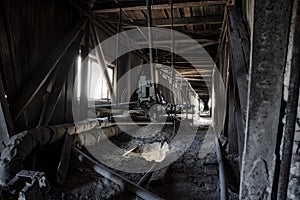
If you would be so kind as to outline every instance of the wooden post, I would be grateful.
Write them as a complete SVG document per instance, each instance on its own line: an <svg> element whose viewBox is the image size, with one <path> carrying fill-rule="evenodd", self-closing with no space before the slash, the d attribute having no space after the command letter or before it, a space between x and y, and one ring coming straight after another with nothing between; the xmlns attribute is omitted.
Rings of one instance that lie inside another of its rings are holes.
<svg viewBox="0 0 300 200"><path fill-rule="evenodd" d="M45 113L45 119L43 123L42 124L46 126L48 125L55 110L61 92L63 88L65 82L68 77L69 72L72 66L73 66L74 60L77 60L76 55L78 55L79 47L80 47L80 43L83 33L81 33L78 38L76 42L71 45L69 49L67 54L64 57L59 65L59 69L58 69L52 89L49 95L49 98L47 104L47 109Z"/></svg>
<svg viewBox="0 0 300 200"><path fill-rule="evenodd" d="M150 0L146 0L147 12L147 18L148 34L149 50L150 74L150 78L152 85L151 87L152 93L154 96L154 100L157 101L156 91L155 86L155 68L153 58L153 45L152 20L152 11L151 4Z"/></svg>
<svg viewBox="0 0 300 200"><path fill-rule="evenodd" d="M70 70L73 65L74 60L78 60L76 56L79 50L82 37L83 33L81 33L77 39L76 43L72 44L69 51L61 65L56 82L54 84L54 89L50 96L49 102L49 106L51 106L48 111L47 117L45 123L48 124L53 113L59 97L59 93L60 93L65 82L67 78L66 75ZM90 27L89 21L87 22L84 37L84 46L81 48L82 58L81 78L81 85L80 106L80 116L85 120L88 116L88 101L87 97L88 87L87 89L88 74L86 73L88 68L89 43L89 25ZM63 143L60 158L58 165L57 171L56 182L62 185L64 184L67 176L68 169L70 156L73 140L73 136L69 135L70 134L65 134L64 142Z"/></svg>
<svg viewBox="0 0 300 200"><path fill-rule="evenodd" d="M103 70L106 82L111 96L111 99L114 100L115 98L115 97L112 84L111 84L107 69L107 66L105 61L105 57L102 50L101 45L100 39L98 33L94 24L92 22L92 35L94 43L96 56L97 58L98 63Z"/></svg>
<svg viewBox="0 0 300 200"><path fill-rule="evenodd" d="M80 94L80 106L79 104L80 110L80 119L78 120L86 120L84 119L88 118L88 104L89 90L88 86L89 72L89 43L90 23L87 23L86 27L85 28L84 44L81 47L81 73L79 76L81 77Z"/></svg>

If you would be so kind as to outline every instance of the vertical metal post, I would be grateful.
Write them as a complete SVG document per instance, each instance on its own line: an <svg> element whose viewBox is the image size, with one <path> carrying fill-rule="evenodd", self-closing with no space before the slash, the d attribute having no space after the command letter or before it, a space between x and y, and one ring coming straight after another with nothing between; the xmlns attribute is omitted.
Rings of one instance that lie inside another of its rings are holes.
<svg viewBox="0 0 300 200"><path fill-rule="evenodd" d="M171 21L171 51L172 55L171 59L172 65L172 88L174 92L175 86L174 88L175 83L174 85L175 79L174 81L175 77L175 68L174 64L175 60L174 47L175 47L174 40L174 35L173 31L174 27L172 26L174 26L173 5L172 0L170 0L170 3L171 7L170 5ZM175 104L175 98L174 93L172 94L173 104Z"/></svg>
<svg viewBox="0 0 300 200"><path fill-rule="evenodd" d="M87 111L88 105L88 99L89 93L88 82L89 54L89 42L90 24L90 20L89 20L86 25L85 30L84 42L84 46L81 47L81 63L82 61L81 68L81 72L80 76L81 76L80 95L80 110L82 118L79 120L85 120L88 116L88 109Z"/></svg>
<svg viewBox="0 0 300 200"><path fill-rule="evenodd" d="M119 15L119 19L117 33L118 33L117 38L117 44L116 57L117 61L116 62L116 66L113 73L114 73L113 76L113 81L114 79L113 84L115 95L115 102L117 106L118 104L118 90L117 86L118 76L118 69L120 66L120 59L118 55L120 46L120 41L119 34L121 31L122 23L121 25L122 19L122 9L120 6Z"/></svg>
<svg viewBox="0 0 300 200"><path fill-rule="evenodd" d="M154 96L155 96L155 100L157 101L157 98L154 84L155 82L155 74L153 58L153 43L152 28L152 18L151 5L150 0L146 0L147 8L147 17L148 31L149 45L149 49L150 65L150 69L151 83L153 84L151 88L152 88Z"/></svg>

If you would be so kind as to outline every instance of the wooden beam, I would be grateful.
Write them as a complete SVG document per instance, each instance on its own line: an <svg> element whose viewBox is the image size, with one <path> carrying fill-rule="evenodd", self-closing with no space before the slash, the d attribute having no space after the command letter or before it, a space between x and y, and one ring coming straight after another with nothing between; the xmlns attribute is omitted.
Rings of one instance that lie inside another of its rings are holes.
<svg viewBox="0 0 300 200"><path fill-rule="evenodd" d="M207 82L211 83L211 80L207 80L205 81L204 79L200 79L199 77L199 79L195 78L184 78L190 82L200 82L207 83Z"/></svg>
<svg viewBox="0 0 300 200"><path fill-rule="evenodd" d="M210 77L213 75L211 74L195 74L191 75L182 75L187 78L191 78L204 77Z"/></svg>
<svg viewBox="0 0 300 200"><path fill-rule="evenodd" d="M1 7L0 14L0 28L1 26L0 33L0 58L2 66L3 74L2 74L5 78L3 81L4 86L6 90L6 95L8 96L8 100L10 103L19 88L19 82L18 77L16 71L16 63L14 47L12 39L11 30L7 21L7 17L4 8Z"/></svg>
<svg viewBox="0 0 300 200"><path fill-rule="evenodd" d="M116 31L110 26L112 25L107 25L107 24L103 22L101 23L97 16L93 13L84 9L74 1L72 0L68 0L69 3L75 8L81 12L84 16L88 16L98 28L102 29L102 30L110 35L112 35L116 34ZM149 59L142 53L141 48L137 48L138 50L133 52L147 62ZM126 33L125 32L125 37L130 41L128 42L132 42L131 38L126 35Z"/></svg>
<svg viewBox="0 0 300 200"><path fill-rule="evenodd" d="M209 73L207 74L212 74L212 70L201 70L192 69L188 70L179 70L179 71L182 75L186 75L201 74L205 74Z"/></svg>
<svg viewBox="0 0 300 200"><path fill-rule="evenodd" d="M197 82L197 85L194 85L194 83L191 83L192 86L199 89L208 89L206 88L213 86L211 85L199 85ZM195 84L196 84L196 83L195 82Z"/></svg>
<svg viewBox="0 0 300 200"><path fill-rule="evenodd" d="M173 25L175 27L179 26L192 25L214 24L222 24L223 18L224 17L220 16L216 15L218 16L204 16L198 17L174 18ZM136 20L132 21L128 20L127 20L122 21L122 24L124 24L123 28L127 28L146 27L147 25L147 20ZM161 18L163 19L157 19L153 21L153 26L160 27L169 27L171 26L170 19L166 18Z"/></svg>
<svg viewBox="0 0 300 200"><path fill-rule="evenodd" d="M56 179L56 182L61 185L64 185L67 178L67 173L68 171L70 158L72 147L74 137L73 136L69 134L65 134L65 136L61 152L60 156L60 160L58 164Z"/></svg>
<svg viewBox="0 0 300 200"><path fill-rule="evenodd" d="M201 30L187 31L185 30L181 31L181 32L193 38L196 37L196 38L200 36L205 37L205 38L213 40L218 39L220 34L221 28L216 28L212 29Z"/></svg>
<svg viewBox="0 0 300 200"><path fill-rule="evenodd" d="M199 7L203 6L220 5L224 5L228 2L226 0L214 1L210 0L207 0L203 1L183 2L173 3L173 9L188 7ZM130 2L130 4L125 5L121 5L123 11L128 11L145 10L147 9L146 4L142 1L138 2ZM99 4L100 5L95 5L93 11L96 13L108 13L119 12L119 7L116 7L103 9L103 5ZM161 4L160 1L154 1L152 6L152 10L165 9L169 9L171 5L168 2ZM121 2L122 1L118 2L121 3Z"/></svg>
<svg viewBox="0 0 300 200"><path fill-rule="evenodd" d="M174 43L177 45L180 44L195 44L195 41L202 43L207 46L210 45L216 44L219 42L213 41L208 41L205 39L175 39ZM155 40L154 38L153 42L154 44L159 45L166 44L170 44L172 42L171 39L159 40ZM188 48L179 48L178 52L185 52L191 50L196 49L202 46L202 44L198 44L200 45L190 47ZM148 41L136 41L134 42L138 45L144 45L148 44ZM203 51L204 50L199 50L199 52ZM177 48L178 50L178 47Z"/></svg>
<svg viewBox="0 0 300 200"><path fill-rule="evenodd" d="M62 89L68 77L68 75L72 67L74 67L74 61L77 61L77 56L75 56L79 54L80 45L82 40L83 34L85 40L84 47L81 51L82 57L82 67L88 67L89 43L89 23L86 23L85 34L82 30L78 37L76 42L71 45L67 53L60 64L60 68L58 70L56 80L54 84L53 89L50 94L48 105L48 109L46 115L45 125L48 125L52 116L54 112L62 91ZM60 157L57 169L56 182L61 185L64 185L65 181L66 181L69 164L71 149L74 137L66 133L65 136L61 151ZM82 117L86 119L88 111L87 110L88 106L87 99L87 95L86 98L85 113L80 112ZM87 78L88 74L86 74L86 80L81 79L81 85L86 81L87 83ZM80 107L81 105L81 95L80 97ZM81 69L81 73L85 70ZM80 108L82 112L82 110L84 109Z"/></svg>
<svg viewBox="0 0 300 200"><path fill-rule="evenodd" d="M88 21L85 31L85 35L83 39L83 43L80 48L81 50L80 57L81 55L81 70L79 75L78 73L78 77L81 77L79 106L80 112L79 116L79 120L86 120L88 117L88 107L89 87L89 60L89 53L90 51L89 46L90 40L89 42L90 34L90 21Z"/></svg>
<svg viewBox="0 0 300 200"><path fill-rule="evenodd" d="M230 47L232 55L231 57L232 61L232 65L233 79L237 86L238 90L238 95L240 100L240 104L243 118L241 118L245 127L246 115L247 103L248 81L249 56L250 54L249 38L240 38L244 35L247 35L247 31L241 19L241 14L238 14L237 11L232 8L228 8L228 22L229 28L228 33Z"/></svg>
<svg viewBox="0 0 300 200"><path fill-rule="evenodd" d="M12 135L13 131L13 125L10 114L9 109L5 96L1 75L0 77L0 129L1 133L0 136L0 140L5 144L0 144L0 149L2 149L9 139L9 136Z"/></svg>
<svg viewBox="0 0 300 200"><path fill-rule="evenodd" d="M208 52L203 50L201 47L205 47L209 46L216 45L220 42L216 41L207 41L207 39L193 39L193 40L176 40L175 42L177 45L177 52L175 53L180 53L182 56L182 53L193 53L198 55L199 57L208 55ZM192 41L194 40L198 42L200 43L200 44L192 46L182 47L178 47L179 44L189 44L194 42ZM163 59L168 57L172 55L172 53L168 52L166 53L161 55L156 59ZM165 43L166 44L170 43L171 42L166 40L162 40L160 41L154 41L154 43L161 44Z"/></svg>
<svg viewBox="0 0 300 200"><path fill-rule="evenodd" d="M228 39L231 53L230 61L231 65L230 73L232 73L232 78L236 88L234 92L235 97L235 101L232 101L236 104L234 107L235 116L231 116L232 113L228 114L232 117L235 117L236 128L236 132L239 140L238 141L240 161L241 162L244 145L245 132L246 122L247 103L248 83L248 73L250 53L250 42L247 34L247 29L245 25L242 20L242 15L232 7L228 7L226 11L227 24L227 29L225 33L228 34ZM225 34L221 37L225 40ZM234 90L231 88L228 90L232 93L233 92L229 90ZM234 135L234 132L229 133ZM232 103L231 101L228 103Z"/></svg>
<svg viewBox="0 0 300 200"><path fill-rule="evenodd" d="M103 53L99 36L97 31L96 28L95 24L92 23L92 36L94 43L95 47L95 51L98 63L103 69L103 71L108 88L111 96L111 99L114 100L115 98L115 97L112 84L110 81L107 69L107 67L104 54Z"/></svg>
<svg viewBox="0 0 300 200"><path fill-rule="evenodd" d="M9 108L8 98L12 98L18 88L18 76L16 76L15 69L16 65L15 60L15 56L12 42L10 36L10 29L7 25L6 15L5 14L3 8L1 8L0 13L0 27L2 27L0 30L0 58L2 66L3 74L0 74L0 95L1 113L0 113L3 117L2 122L2 127L1 134L2 132L1 140L6 142L10 135L12 135L14 131L14 126L12 121L11 114ZM2 77L6 78L3 82Z"/></svg>
<svg viewBox="0 0 300 200"><path fill-rule="evenodd" d="M197 92L208 92L208 89L203 89L205 88L201 89L194 87L194 90Z"/></svg>
<svg viewBox="0 0 300 200"><path fill-rule="evenodd" d="M68 50L68 52L64 57L59 65L58 64L59 68L57 72L57 76L52 88L51 92L49 95L49 100L47 104L47 109L45 113L45 119L43 123L41 123L45 126L49 125L49 123L55 110L61 92L64 84L68 76L68 74L70 70L73 65L75 59L76 59L75 55L77 55L79 51L80 44L80 40L82 37L82 32L79 37L77 42L72 44Z"/></svg>
<svg viewBox="0 0 300 200"><path fill-rule="evenodd" d="M76 38L80 32L83 28L88 18L84 17L79 20L63 38L58 44L48 58L45 61L32 75L29 80L24 83L24 87L22 89L15 98L15 102L13 103L12 107L14 111L14 119L15 121L30 103L39 91L54 70L62 57L67 50Z"/></svg>
<svg viewBox="0 0 300 200"><path fill-rule="evenodd" d="M211 62L205 61L193 61L194 65L194 67L198 67L198 66L202 68L212 68L212 66ZM175 62L175 66L178 68L189 68L191 67L191 63L187 61L180 61L176 60ZM164 64L170 64L170 61L168 60L162 60L164 61L159 61L159 63Z"/></svg>

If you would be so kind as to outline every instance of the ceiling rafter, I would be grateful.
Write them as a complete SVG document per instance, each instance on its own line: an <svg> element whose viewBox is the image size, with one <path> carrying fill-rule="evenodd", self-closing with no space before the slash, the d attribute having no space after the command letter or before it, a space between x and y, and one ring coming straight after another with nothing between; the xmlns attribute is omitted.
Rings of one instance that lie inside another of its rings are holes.
<svg viewBox="0 0 300 200"><path fill-rule="evenodd" d="M136 1L138 2L131 2L126 4L126 3L121 4L122 2L119 2L120 4L115 6L117 7L103 8L103 4L99 4L94 6L93 12L98 13L110 13L119 12L119 8L122 7L122 10L127 11L146 10L147 8L145 2L141 1ZM178 8L191 7L208 6L215 5L224 5L228 2L225 0L214 1L210 0L207 0L203 1L183 2L183 1L175 3L172 5L174 9ZM152 10L163 9L169 9L171 5L165 1L165 3L161 3L154 1L152 6Z"/></svg>
<svg viewBox="0 0 300 200"><path fill-rule="evenodd" d="M207 16L199 17L201 16L193 17L182 17L174 18L173 25L175 27L179 26L192 25L214 24L222 24L223 20L223 16L215 15L217 16ZM123 24L122 28L127 28L146 27L147 25L147 20L141 19L137 20L123 20L121 23ZM170 19L166 18L161 18L153 20L153 26L160 27L169 27L171 26L170 21ZM110 22L111 23L119 23L117 19L113 18L102 17L99 17L99 19Z"/></svg>

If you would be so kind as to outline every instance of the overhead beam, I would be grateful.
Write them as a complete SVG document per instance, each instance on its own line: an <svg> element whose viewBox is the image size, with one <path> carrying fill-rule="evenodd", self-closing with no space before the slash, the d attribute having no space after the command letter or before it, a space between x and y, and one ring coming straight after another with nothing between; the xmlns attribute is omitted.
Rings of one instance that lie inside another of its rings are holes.
<svg viewBox="0 0 300 200"><path fill-rule="evenodd" d="M205 47L216 45L220 42L216 41L208 41L205 39L195 39L191 40L176 40L175 42L177 45L178 46L181 44L187 44L194 43L191 41L195 40L201 44L193 45L195 46L181 47L176 47L178 48L177 55L179 52L181 56L183 52L184 53L189 53L196 54L199 56L207 56L208 54L208 52L203 50L202 48ZM172 55L172 53L168 52L166 53L161 55L156 59L163 59L168 57ZM160 40L162 41L157 41L154 43L161 44L166 43L166 45L170 41L166 41Z"/></svg>
<svg viewBox="0 0 300 200"><path fill-rule="evenodd" d="M192 25L212 24L222 24L223 18L222 16L216 15L217 16L212 16L190 17L180 18L182 17L177 18L173 18L173 26L175 27L179 26ZM135 20L133 21L126 20L122 21L122 24L124 24L123 28L127 28L146 27L147 25L147 21L145 20ZM160 27L169 27L171 26L170 19L166 18L160 18L162 19L157 19L153 20L153 26Z"/></svg>
<svg viewBox="0 0 300 200"><path fill-rule="evenodd" d="M90 12L83 8L79 5L73 0L68 0L69 3L75 8L81 12L84 16L88 16L91 20L96 26L97 27L101 29L105 32L109 34L109 35L113 35L116 34L115 30L110 26L112 25L108 25L105 23L100 23L100 21L96 14ZM133 52L140 57L145 61L147 62L149 60L142 52L141 48L136 48L139 50ZM125 34L126 39L128 39L130 43L132 40L125 32L124 36Z"/></svg>
<svg viewBox="0 0 300 200"><path fill-rule="evenodd" d="M203 1L183 2L173 3L173 9L188 7L199 7L203 6L220 5L224 5L228 2L226 0L214 1L210 0L207 0ZM129 11L146 10L147 8L143 0L138 2L131 1L130 4L125 5L121 5L123 11ZM99 4L100 5L95 5L93 11L96 13L110 13L119 12L119 7L121 6L103 9L103 5ZM159 3L162 1L154 1L152 6L152 10L164 9L168 9L171 5L167 2L163 3ZM118 2L122 4L122 1Z"/></svg>
<svg viewBox="0 0 300 200"><path fill-rule="evenodd" d="M199 74L187 75L181 75L187 78L194 78L201 77L199 78L204 77L212 77L212 76L211 72L210 74L201 74L197 73Z"/></svg>
<svg viewBox="0 0 300 200"><path fill-rule="evenodd" d="M190 75L205 74L209 73L207 74L212 74L212 70L201 70L192 69L188 70L177 70L183 75Z"/></svg>
<svg viewBox="0 0 300 200"><path fill-rule="evenodd" d="M194 65L194 67L201 66L201 68L203 67L208 68L212 68L211 62L207 61L192 61ZM179 68L181 67L182 68L190 68L191 66L190 62L181 60L182 61L176 60L175 61L175 66ZM160 60L159 63L164 64L170 64L170 61L168 60Z"/></svg>
<svg viewBox="0 0 300 200"><path fill-rule="evenodd" d="M213 45L219 43L215 41L207 41L207 39L176 39L174 42L176 44L195 44L195 40L196 41L200 43L203 43L205 47L206 46ZM172 41L167 39L163 40L153 40L153 44L160 45L164 44L168 44L172 43ZM198 44L200 45L189 47L190 48L185 48L179 49L178 53L181 52L186 52L191 50L196 49L202 46L203 46L202 44ZM139 45L144 45L148 44L148 41L136 41L136 44ZM198 51L201 52L201 50Z"/></svg>
<svg viewBox="0 0 300 200"><path fill-rule="evenodd" d="M190 82L198 82L207 83L211 83L212 80L207 80L205 81L204 79L196 78L184 78Z"/></svg>
<svg viewBox="0 0 300 200"><path fill-rule="evenodd" d="M194 87L194 90L197 92L202 92L206 93L207 92L208 94L208 89L199 89L196 87Z"/></svg>

